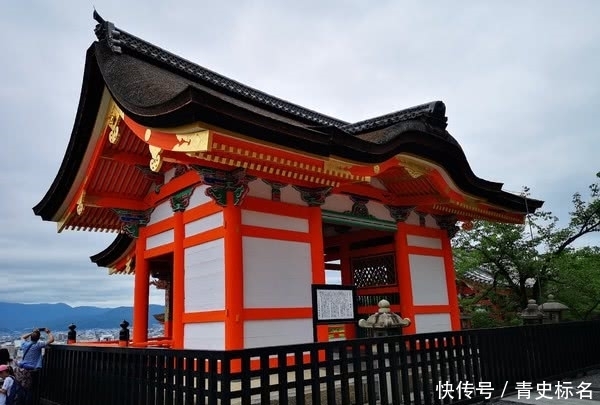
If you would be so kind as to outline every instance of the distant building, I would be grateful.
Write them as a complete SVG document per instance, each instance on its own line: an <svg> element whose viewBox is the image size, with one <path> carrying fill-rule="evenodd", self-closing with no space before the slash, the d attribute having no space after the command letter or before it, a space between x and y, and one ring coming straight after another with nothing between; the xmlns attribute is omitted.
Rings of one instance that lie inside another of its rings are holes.
<svg viewBox="0 0 600 405"><path fill-rule="evenodd" d="M57 222L59 229L118 232L113 244L91 258L97 265L109 268L109 273L135 274L133 344L144 345L148 340L148 297L151 284L165 291L164 333L174 348L232 349L313 341L311 285L325 283L325 269L340 271L342 285L356 285L362 315L374 313L378 299L387 298L392 310L413 321L407 333L460 329L460 323L450 242L460 221L483 220L522 223L525 213L541 206L542 202L503 192L502 184L484 180L474 175L458 142L446 130L447 120L445 106L440 100L358 122L346 122L291 103L249 87L190 62L130 34L97 16L96 40L87 51L81 97L71 137L60 168L51 187L33 211L45 220ZM317 339L328 340L327 328L318 328ZM345 328L345 336L355 336L354 324Z"/></svg>

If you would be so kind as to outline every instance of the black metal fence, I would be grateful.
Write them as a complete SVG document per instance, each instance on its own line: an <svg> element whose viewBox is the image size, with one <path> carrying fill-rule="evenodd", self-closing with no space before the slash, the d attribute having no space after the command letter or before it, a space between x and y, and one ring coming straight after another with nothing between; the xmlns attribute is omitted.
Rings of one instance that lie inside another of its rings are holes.
<svg viewBox="0 0 600 405"><path fill-rule="evenodd" d="M53 346L46 355L41 391L41 403L66 405L145 404L157 405L252 404L452 404L476 402L514 390L516 383L524 381L533 383L568 377L600 366L600 322L575 322L556 324L398 336L227 351L146 349L67 346Z"/></svg>

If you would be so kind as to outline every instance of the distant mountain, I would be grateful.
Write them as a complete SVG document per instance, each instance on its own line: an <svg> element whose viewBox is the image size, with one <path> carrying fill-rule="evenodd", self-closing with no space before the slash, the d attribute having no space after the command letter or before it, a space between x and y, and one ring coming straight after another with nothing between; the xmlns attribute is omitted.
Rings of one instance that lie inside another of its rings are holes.
<svg viewBox="0 0 600 405"><path fill-rule="evenodd" d="M9 331L18 332L27 331L37 327L46 327L54 331L67 331L69 324L74 323L78 330L89 329L112 329L119 328L119 324L125 319L132 325L133 317L133 307L102 308L90 306L72 307L64 303L54 304L27 304L0 302L0 331ZM156 326L159 324L152 315L164 312L164 307L159 305L150 305L149 312L149 326Z"/></svg>

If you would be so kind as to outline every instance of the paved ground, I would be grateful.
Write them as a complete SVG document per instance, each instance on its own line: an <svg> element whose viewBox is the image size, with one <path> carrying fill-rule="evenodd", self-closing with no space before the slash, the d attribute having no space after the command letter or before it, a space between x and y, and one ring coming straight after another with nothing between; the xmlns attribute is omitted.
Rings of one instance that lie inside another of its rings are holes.
<svg viewBox="0 0 600 405"><path fill-rule="evenodd" d="M552 388L544 392L542 388L551 388L541 386L540 387L534 386L529 393L529 398L527 398L527 390L523 390L520 396L518 392L505 397L495 402L498 405L532 404L539 405L579 405L587 403L590 405L600 404L600 370L588 372L586 376L570 380L564 379L559 382L556 381L550 382ZM560 399L558 393L560 393Z"/></svg>

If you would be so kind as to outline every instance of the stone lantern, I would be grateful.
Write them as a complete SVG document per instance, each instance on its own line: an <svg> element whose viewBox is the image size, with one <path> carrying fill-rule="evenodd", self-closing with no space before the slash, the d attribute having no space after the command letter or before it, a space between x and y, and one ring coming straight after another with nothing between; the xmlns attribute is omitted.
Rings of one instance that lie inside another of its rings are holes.
<svg viewBox="0 0 600 405"><path fill-rule="evenodd" d="M401 318L398 314L391 312L389 300L381 300L378 304L379 308L378 312L368 317L368 319L360 319L358 325L362 328L369 329L373 337L378 337L394 335L402 335L401 329L410 325L411 323L410 319L406 318Z"/></svg>
<svg viewBox="0 0 600 405"><path fill-rule="evenodd" d="M523 321L524 325L542 324L543 322L544 314L539 308L535 300L530 299L526 308L519 314Z"/></svg>
<svg viewBox="0 0 600 405"><path fill-rule="evenodd" d="M459 305L460 316L461 330L470 329L472 328L472 316L469 312L465 311L463 307Z"/></svg>
<svg viewBox="0 0 600 405"><path fill-rule="evenodd" d="M538 307L547 315L546 320L547 323L557 323L561 321L563 311L570 309L567 306L559 302L555 301L554 296L555 295L549 294L547 302Z"/></svg>

